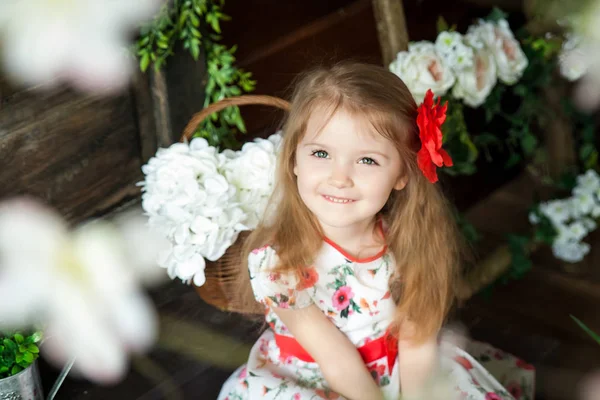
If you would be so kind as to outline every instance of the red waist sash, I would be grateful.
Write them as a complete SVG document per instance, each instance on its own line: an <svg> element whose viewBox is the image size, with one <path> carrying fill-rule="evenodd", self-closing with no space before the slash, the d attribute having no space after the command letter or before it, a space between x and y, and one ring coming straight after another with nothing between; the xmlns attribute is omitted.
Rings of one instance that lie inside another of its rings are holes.
<svg viewBox="0 0 600 400"><path fill-rule="evenodd" d="M366 365L367 364L387 356L388 370L391 376L392 371L398 352L398 340L392 335L387 333L380 338L370 341L357 349ZM287 357L292 356L297 358L302 361L309 362L315 362L311 355L305 350L295 338L283 335L275 334L275 341L280 350L281 357Z"/></svg>

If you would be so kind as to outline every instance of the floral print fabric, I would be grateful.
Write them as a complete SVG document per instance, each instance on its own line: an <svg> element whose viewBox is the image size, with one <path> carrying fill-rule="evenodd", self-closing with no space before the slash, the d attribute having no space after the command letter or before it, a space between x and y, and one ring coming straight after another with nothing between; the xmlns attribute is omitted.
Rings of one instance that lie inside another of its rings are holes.
<svg viewBox="0 0 600 400"><path fill-rule="evenodd" d="M325 242L312 267L307 267L300 278L292 274L273 272L273 268L278 262L276 251L268 246L252 251L248 258L248 263L251 282L256 299L265 306L265 317L269 327L262 335L252 349L247 364L239 368L223 386L218 400L275 399L344 399L330 390L316 363L305 362L293 357L282 357L273 334L292 335L273 311L274 307L297 309L314 304L358 347L384 335L393 318L395 307L388 288L388 282L394 267L393 257L384 251L380 256L362 260L351 258L333 244ZM528 400L533 399L533 369L518 368L519 363L526 364L503 352L501 360L494 356L496 349L484 344L478 344L474 347L475 353L470 354L454 346L448 351L443 352L442 367L455 385L455 398L469 400ZM399 399L400 389L397 359L390 375L386 359L382 358L367 365L375 381L379 384L386 399ZM494 371L500 371L501 376L493 376L483 366L493 361ZM498 377L505 383L513 383L519 387L510 391L499 382Z"/></svg>

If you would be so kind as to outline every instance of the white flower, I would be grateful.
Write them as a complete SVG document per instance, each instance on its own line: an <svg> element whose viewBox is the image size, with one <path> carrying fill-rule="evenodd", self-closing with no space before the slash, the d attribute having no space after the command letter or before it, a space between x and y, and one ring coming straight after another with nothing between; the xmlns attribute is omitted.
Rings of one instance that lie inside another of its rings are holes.
<svg viewBox="0 0 600 400"><path fill-rule="evenodd" d="M600 218L600 205L598 204L596 204L592 209L590 214L592 218Z"/></svg>
<svg viewBox="0 0 600 400"><path fill-rule="evenodd" d="M587 231L590 232L596 229L597 225L597 224L593 219L589 218L583 218L581 221Z"/></svg>
<svg viewBox="0 0 600 400"><path fill-rule="evenodd" d="M176 277L199 286L205 282L204 271L206 260L214 261L221 257L237 238L240 231L249 229L246 225L247 215L240 204L237 187L229 181L225 175L228 164L237 158L229 151L221 154L204 139L197 138L188 143L175 143L167 149L159 149L156 154L142 169L146 176L143 185L142 205L149 218L149 224L162 232L171 244L171 248L163 252L159 260L159 265L165 268L172 279Z"/></svg>
<svg viewBox="0 0 600 400"><path fill-rule="evenodd" d="M0 294L0 320L5 328L18 328L14 324L42 324L46 338L42 351L54 362L63 363L72 357L76 357L74 368L93 381L106 383L121 379L127 372L128 352L145 350L154 342L156 334L156 322L153 308L141 289L134 265L137 261L128 258L135 249L128 249L122 232L106 222L93 222L69 232L66 223L51 210L29 200L15 200L3 203L0 209ZM144 248L145 252L152 254L155 248Z"/></svg>
<svg viewBox="0 0 600 400"><path fill-rule="evenodd" d="M567 40L563 43L558 57L560 72L563 77L570 81L576 81L586 74L590 67L591 61L587 53L594 50L583 44L582 36L571 34L566 34Z"/></svg>
<svg viewBox="0 0 600 400"><path fill-rule="evenodd" d="M541 221L540 220L538 216L535 212L530 212L528 216L528 218L531 224L537 224Z"/></svg>
<svg viewBox="0 0 600 400"><path fill-rule="evenodd" d="M590 214L592 210L596 204L592 194L585 192L578 194L572 198L572 214L576 217L578 217Z"/></svg>
<svg viewBox="0 0 600 400"><path fill-rule="evenodd" d="M161 2L157 0L4 0L0 2L0 33L2 37L2 59L5 70L9 77L17 81L33 85L66 80L81 89L93 91L115 90L125 86L133 69L133 61L128 52L130 30L151 17L157 12Z"/></svg>
<svg viewBox="0 0 600 400"><path fill-rule="evenodd" d="M435 44L428 42L416 42L409 44L409 50L398 53L397 58L389 66L390 70L402 79L418 104L422 102L427 91L431 89L437 97L442 96L455 84L455 76L445 61L436 51Z"/></svg>
<svg viewBox="0 0 600 400"><path fill-rule="evenodd" d="M596 171L592 169L588 169L585 173L577 177L577 184L573 191L574 194L588 193L592 194L596 192L600 189L600 177Z"/></svg>
<svg viewBox="0 0 600 400"><path fill-rule="evenodd" d="M266 139L257 139L253 142L245 143L241 150L229 159L224 168L227 179L237 190L236 198L241 207L246 213L248 217L246 224L249 229L254 229L262 218L269 198L273 192L275 177L275 170L281 135L277 133Z"/></svg>
<svg viewBox="0 0 600 400"><path fill-rule="evenodd" d="M477 36L487 47L493 55L496 62L498 76L501 81L509 85L515 84L520 78L528 65L528 61L520 46L519 42L515 39L506 20L501 20L495 23L481 21L476 25L470 27L467 33Z"/></svg>
<svg viewBox="0 0 600 400"><path fill-rule="evenodd" d="M554 242L566 243L567 242L578 242L584 238L588 234L588 230L582 221L577 220L569 224L554 224L554 227L558 230L558 235Z"/></svg>
<svg viewBox="0 0 600 400"><path fill-rule="evenodd" d="M472 46L474 52L472 66L456 71L455 70L457 81L453 88L453 96L458 99L463 99L464 103L472 107L478 107L485 102L490 93L497 83L497 77L496 64L492 54L478 37L472 34L465 35L465 42Z"/></svg>
<svg viewBox="0 0 600 400"><path fill-rule="evenodd" d="M552 250L555 257L564 261L573 263L581 261L588 254L590 250L590 245L586 243L576 242L561 242L557 241L552 245Z"/></svg>
<svg viewBox="0 0 600 400"><path fill-rule="evenodd" d="M472 68L474 64L474 56L473 49L465 44L463 41L463 37L460 33L444 31L440 33L436 39L435 45L437 51L454 71L459 71L468 68Z"/></svg>
<svg viewBox="0 0 600 400"><path fill-rule="evenodd" d="M562 223L566 221L570 218L571 214L571 206L569 202L564 200L553 200L547 202L540 205L540 212L550 219L554 224L558 224Z"/></svg>

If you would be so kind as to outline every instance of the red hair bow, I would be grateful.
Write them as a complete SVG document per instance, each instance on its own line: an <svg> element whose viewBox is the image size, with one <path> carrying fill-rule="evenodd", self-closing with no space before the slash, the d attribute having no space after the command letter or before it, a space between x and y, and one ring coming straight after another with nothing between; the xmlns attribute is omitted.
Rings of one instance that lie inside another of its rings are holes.
<svg viewBox="0 0 600 400"><path fill-rule="evenodd" d="M419 135L422 145L417 155L418 166L430 182L435 183L438 179L436 167L440 167L445 166L449 167L453 165L452 159L449 155L442 147L442 132L440 128L446 118L447 102L442 106L440 106L440 98L435 105L433 99L434 95L432 91L428 90L425 96L423 103L419 106L418 111L417 124L419 128Z"/></svg>

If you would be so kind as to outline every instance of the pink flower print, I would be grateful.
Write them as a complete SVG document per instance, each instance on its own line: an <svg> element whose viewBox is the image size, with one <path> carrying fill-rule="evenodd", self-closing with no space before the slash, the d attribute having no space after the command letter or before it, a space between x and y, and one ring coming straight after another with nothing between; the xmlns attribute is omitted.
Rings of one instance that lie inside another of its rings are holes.
<svg viewBox="0 0 600 400"><path fill-rule="evenodd" d="M506 387L507 391L516 399L520 399L523 395L523 391L521 387L518 383L513 381L509 383Z"/></svg>
<svg viewBox="0 0 600 400"><path fill-rule="evenodd" d="M241 379L245 379L247 376L247 367L245 367L240 371L239 378Z"/></svg>
<svg viewBox="0 0 600 400"><path fill-rule="evenodd" d="M492 392L488 392L485 397L485 400L502 400L502 398L498 395L497 394Z"/></svg>
<svg viewBox="0 0 600 400"><path fill-rule="evenodd" d="M288 365L292 363L292 361L293 361L291 356L287 356L283 355L280 353L279 357L279 361L281 364Z"/></svg>
<svg viewBox="0 0 600 400"><path fill-rule="evenodd" d="M295 393L293 396L293 400L301 400L301 396L300 393Z"/></svg>
<svg viewBox="0 0 600 400"><path fill-rule="evenodd" d="M279 273L269 273L268 277L269 281L274 282L278 281L281 277L281 274Z"/></svg>
<svg viewBox="0 0 600 400"><path fill-rule="evenodd" d="M269 350L268 345L268 341L265 339L261 339L261 342L259 346L259 353L265 358L267 357Z"/></svg>
<svg viewBox="0 0 600 400"><path fill-rule="evenodd" d="M290 298L287 297L283 298L282 297L282 296L278 294L276 298L277 298L277 307L280 308L284 309L288 309L289 307Z"/></svg>
<svg viewBox="0 0 600 400"><path fill-rule="evenodd" d="M342 286L335 292L332 299L334 307L339 311L346 309L349 305L351 300L354 296L354 294L349 286Z"/></svg>

